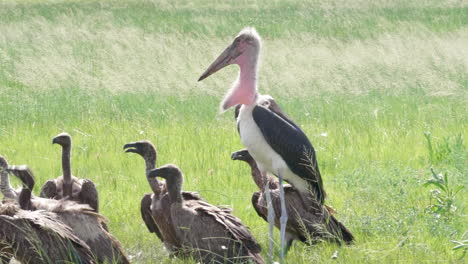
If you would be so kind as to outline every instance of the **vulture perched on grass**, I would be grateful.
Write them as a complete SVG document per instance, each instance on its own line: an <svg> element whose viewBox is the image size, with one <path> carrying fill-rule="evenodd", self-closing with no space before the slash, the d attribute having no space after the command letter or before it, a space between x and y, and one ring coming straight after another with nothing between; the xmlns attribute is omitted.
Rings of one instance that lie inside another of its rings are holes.
<svg viewBox="0 0 468 264"><path fill-rule="evenodd" d="M320 240L332 241L339 244L343 241L348 244L352 242L354 238L350 231L341 223L335 218L326 206L321 204L316 200L303 197L301 193L288 184L284 186L285 193L285 197L289 218L286 228L286 246L285 251L287 252L295 239L308 244ZM268 216L265 189L266 184L269 184L271 199L275 214L274 217L276 227L279 228L281 213L281 207L279 195L279 184L278 180L270 176L264 177L259 170L255 161L246 148L245 149L232 153L232 160L240 160L245 162L250 166L252 178L260 190L254 193L252 197L252 203L258 215L267 221Z"/></svg>
<svg viewBox="0 0 468 264"><path fill-rule="evenodd" d="M93 256L88 245L76 236L69 227L59 220L56 213L44 211L30 211L20 209L15 201L6 201L0 205L0 235L1 241L0 248L1 264L8 263L12 257L23 263L38 264L72 263L91 264L95 263Z"/></svg>
<svg viewBox="0 0 468 264"><path fill-rule="evenodd" d="M181 243L176 237L174 227L172 223L170 211L170 200L167 191L165 181L160 181L154 177L152 178L146 177L152 192L144 195L141 201L141 216L147 227L151 233L155 233L164 244L169 253L177 256L181 247ZM155 146L149 141L145 140L139 141L126 144L124 147L125 152L139 154L145 160L145 174L156 167L157 154ZM201 200L200 196L194 192L182 192L183 200Z"/></svg>
<svg viewBox="0 0 468 264"><path fill-rule="evenodd" d="M165 179L167 184L168 196L170 200L170 213L177 238L181 243L182 247L181 249L189 255L202 263L237 263L241 262L250 263L265 263L260 254L261 248L249 231L247 227L243 225L239 219L231 214L231 210L217 207L200 200L186 200L183 198L182 191L183 176L181 170L175 165L170 164L151 170L148 174L149 178L157 177L161 177Z"/></svg>
<svg viewBox="0 0 468 264"><path fill-rule="evenodd" d="M95 258L97 263L120 263L125 264L130 263L119 241L114 237L103 227L103 223L108 220L101 215L95 212L89 205L76 203L77 202L66 200L59 200L37 197L32 194L35 182L31 171L25 166L11 166L7 170L19 178L23 184L23 187L17 198L19 204L21 209L34 211L37 210L42 210L55 213L61 221L71 228L72 232L89 246L92 253Z"/></svg>
<svg viewBox="0 0 468 264"><path fill-rule="evenodd" d="M71 136L67 133L61 133L55 137L52 142L54 144L58 144L62 146L62 165L63 175L57 178L47 181L43 186L40 193L40 197L54 199L58 200L63 199L72 200L82 204L87 204L97 212L99 212L99 204L98 193L95 185L90 179L79 179L71 174L71 149L72 141Z"/></svg>

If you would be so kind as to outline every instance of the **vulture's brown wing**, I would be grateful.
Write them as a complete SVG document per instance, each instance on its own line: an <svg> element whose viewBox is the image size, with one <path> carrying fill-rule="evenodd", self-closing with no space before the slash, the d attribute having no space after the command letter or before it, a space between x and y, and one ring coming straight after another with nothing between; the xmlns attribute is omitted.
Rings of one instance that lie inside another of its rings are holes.
<svg viewBox="0 0 468 264"><path fill-rule="evenodd" d="M201 196L196 192L184 191L183 190L182 195L184 200L202 200Z"/></svg>
<svg viewBox="0 0 468 264"><path fill-rule="evenodd" d="M48 180L42 187L39 196L45 198L56 199L57 195L57 189L56 184L54 180Z"/></svg>
<svg viewBox="0 0 468 264"><path fill-rule="evenodd" d="M194 209L210 216L214 219L220 224L224 226L231 234L235 240L241 241L246 248L253 253L258 253L261 251L261 247L256 241L246 226L242 223L240 219L231 214L229 209L228 211L222 208L219 208L203 201L199 201L200 206Z"/></svg>
<svg viewBox="0 0 468 264"><path fill-rule="evenodd" d="M18 210L14 216L0 215L0 235L9 242L13 247L14 256L23 262L38 263L57 263L70 261L74 263L94 263L93 257L89 247L71 232L70 228L60 221L54 213L42 211L28 211Z"/></svg>
<svg viewBox="0 0 468 264"><path fill-rule="evenodd" d="M80 203L88 204L89 205L97 212L99 212L99 201L98 192L95 185L92 181L88 179L84 179L83 181L82 179L82 188L80 193L79 196Z"/></svg>
<svg viewBox="0 0 468 264"><path fill-rule="evenodd" d="M153 194L149 193L144 195L141 201L141 216L144 222L148 229L151 233L155 233L162 242L164 242L164 240L160 231L153 218L151 211L151 205L152 201L151 197L152 195Z"/></svg>

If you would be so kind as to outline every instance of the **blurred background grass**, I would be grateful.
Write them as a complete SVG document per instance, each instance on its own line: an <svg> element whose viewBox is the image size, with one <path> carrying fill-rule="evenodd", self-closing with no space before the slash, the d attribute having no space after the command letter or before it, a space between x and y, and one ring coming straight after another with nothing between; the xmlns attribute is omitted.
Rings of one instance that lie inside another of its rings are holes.
<svg viewBox="0 0 468 264"><path fill-rule="evenodd" d="M447 216L427 213L426 207L431 204L430 187L423 187L432 166L438 171L449 173L451 183L467 185L467 150L463 141L467 134L468 42L468 1L238 1L232 2L207 0L199 1L7 1L0 2L0 152L13 164L29 164L36 174L38 186L48 179L60 175L60 148L51 144L52 137L63 131L70 132L74 141L72 169L75 176L92 179L99 187L103 214L111 220L110 227L136 263L184 263L166 257L161 243L147 231L139 215L139 199L148 189L142 159L121 150L126 142L148 139L155 143L159 153L158 164L177 163L185 173L184 189L198 191L212 204L230 205L263 245L267 246L267 227L250 206L250 197L255 188L246 165L230 161L230 153L241 148L232 113L218 114L218 106L223 95L237 75L237 67L230 67L199 84L196 79L244 26L255 26L263 39L259 85L259 91L273 96L291 117L299 123L315 146L329 197L326 203L338 209L338 216L357 237L355 246L338 248L328 244L312 246L296 245L288 257L288 263L332 262L349 263L380 263L463 262L450 240L467 239L467 218L465 212L467 196L465 188L454 201L457 210ZM430 133L433 149L429 149L424 133ZM339 251L339 259L330 259L335 250Z"/></svg>

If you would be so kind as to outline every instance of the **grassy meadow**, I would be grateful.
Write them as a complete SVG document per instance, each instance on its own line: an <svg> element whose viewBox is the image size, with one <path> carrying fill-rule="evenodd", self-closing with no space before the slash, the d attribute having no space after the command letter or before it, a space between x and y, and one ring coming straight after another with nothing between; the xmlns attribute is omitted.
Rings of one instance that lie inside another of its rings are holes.
<svg viewBox="0 0 468 264"><path fill-rule="evenodd" d="M73 136L72 171L78 177L92 179L98 186L102 213L110 220L109 227L123 244L134 263L186 263L182 260L170 259L156 236L149 233L140 217L139 205L142 195L150 191L145 178L143 160L135 154L125 154L122 149L124 143L144 139L152 141L158 149L158 165L175 162L185 174L184 190L199 191L208 202L232 207L262 245L265 259L267 250L267 225L255 212L250 202L251 194L256 190L247 165L230 159L230 153L243 147L237 133L232 111L219 114L219 102L237 76L238 68L233 65L199 83L196 79L244 26L255 26L263 40L258 91L273 96L281 106L304 130L316 149L325 187L329 196L327 203L338 211L337 217L355 234L355 245L340 247L325 243L311 246L295 243L287 258L287 263L463 263L463 249L454 251L455 241L468 240L467 194L468 154L465 141L468 135L468 2L464 0L374 1L370 0L348 1L341 0L233 1L206 0L194 1L135 1L59 0L31 1L2 0L0 4L0 153L12 164L28 164L35 173L38 189L46 180L61 175L60 147L50 142L56 134L65 131ZM431 176L431 168L448 176L449 187L466 186L456 196L443 201L439 212L430 212L429 206L436 205L434 185L423 186ZM336 250L339 258L331 259Z"/></svg>

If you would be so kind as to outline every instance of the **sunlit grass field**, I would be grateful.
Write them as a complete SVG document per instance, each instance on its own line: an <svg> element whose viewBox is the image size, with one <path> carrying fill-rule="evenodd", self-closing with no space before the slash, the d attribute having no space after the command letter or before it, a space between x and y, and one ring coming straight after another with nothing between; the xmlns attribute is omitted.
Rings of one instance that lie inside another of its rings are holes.
<svg viewBox="0 0 468 264"><path fill-rule="evenodd" d="M244 26L255 26L264 40L259 75L259 92L273 96L281 106L305 131L315 148L329 198L326 203L338 211L337 217L357 236L355 245L342 247L324 243L312 246L296 243L287 257L287 263L463 263L463 250L453 250L453 241L468 240L467 193L468 152L465 143L468 133L468 1L370 1L309 1L305 0L273 1L99 1L89 0L67 1L0 1L0 153L12 164L29 164L38 181L36 192L44 181L61 175L60 148L52 143L52 138L61 131L69 132L73 138L72 171L78 177L91 179L98 185L102 212L110 221L109 225L135 263L186 263L182 260L170 259L156 236L149 233L140 217L139 204L142 195L150 191L145 178L143 160L133 154L125 154L122 149L124 143L144 139L152 140L158 151L158 165L175 162L185 173L184 190L198 191L211 204L230 206L250 229L267 253L267 225L255 212L250 202L251 195L256 189L246 165L230 160L230 153L243 147L238 136L232 111L219 114L219 102L237 75L238 69L233 65L198 84L197 78ZM422 186L431 176L430 167L448 176L450 186L466 185L453 199L453 208L430 214L428 207L437 203L431 196L432 186ZM336 250L339 258L331 259Z"/></svg>

